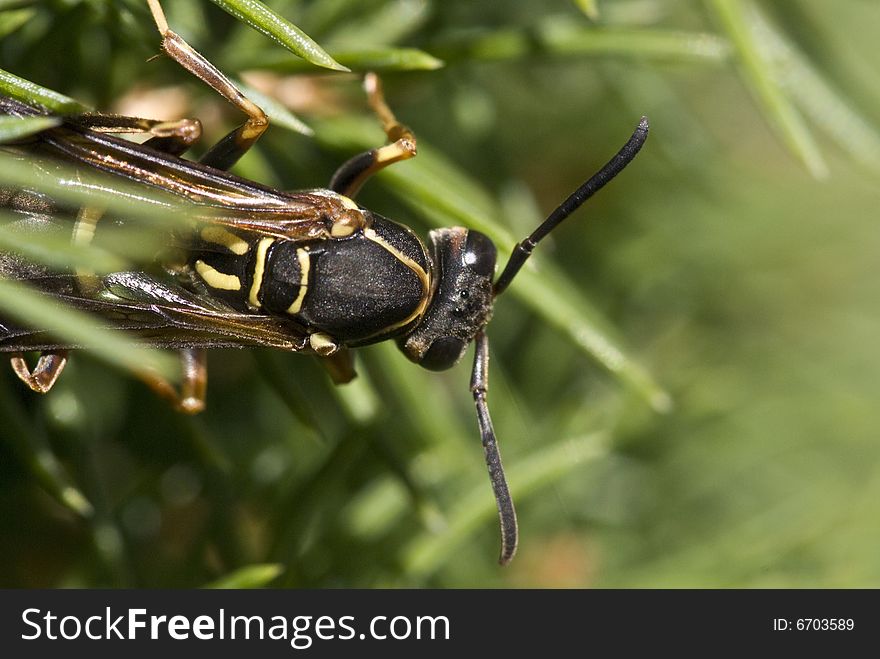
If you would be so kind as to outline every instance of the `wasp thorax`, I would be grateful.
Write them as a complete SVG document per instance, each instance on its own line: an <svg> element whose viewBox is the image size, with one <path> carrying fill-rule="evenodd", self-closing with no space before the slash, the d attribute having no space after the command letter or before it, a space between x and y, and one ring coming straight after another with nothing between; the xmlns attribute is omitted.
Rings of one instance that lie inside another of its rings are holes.
<svg viewBox="0 0 880 659"><path fill-rule="evenodd" d="M496 248L490 239L482 233L461 228L432 230L430 237L436 270L437 289L422 321L405 337L399 339L398 344L409 359L431 370L442 370L452 367L463 356L468 344L491 317L493 298L492 280L496 261Z"/></svg>

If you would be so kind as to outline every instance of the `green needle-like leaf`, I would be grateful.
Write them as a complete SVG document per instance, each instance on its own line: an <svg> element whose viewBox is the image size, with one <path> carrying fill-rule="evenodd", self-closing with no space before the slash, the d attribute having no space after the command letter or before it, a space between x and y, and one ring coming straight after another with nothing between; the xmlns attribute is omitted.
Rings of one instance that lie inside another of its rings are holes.
<svg viewBox="0 0 880 659"><path fill-rule="evenodd" d="M334 57L352 70L359 71L378 71L434 70L443 67L443 61L421 50L408 48L377 47L334 51ZM245 66L286 73L308 72L309 66L301 60L294 59L282 53L272 52L246 60Z"/></svg>
<svg viewBox="0 0 880 659"><path fill-rule="evenodd" d="M880 171L880 132L854 108L852 103L835 90L802 53L779 31L775 29L757 7L752 7L751 16L755 32L760 36L757 42L768 61L773 62L773 70L779 84L807 116L811 119L854 158L876 171Z"/></svg>
<svg viewBox="0 0 880 659"><path fill-rule="evenodd" d="M24 8L20 9L6 9L0 13L0 38L1 38L13 32L29 21L35 14L35 10L31 8Z"/></svg>
<svg viewBox="0 0 880 659"><path fill-rule="evenodd" d="M599 10L597 0L574 0L575 5L589 18L594 21L599 18Z"/></svg>
<svg viewBox="0 0 880 659"><path fill-rule="evenodd" d="M736 60L741 69L744 80L790 149L804 164L813 176L821 179L827 176L828 168L816 142L799 111L794 106L787 93L779 84L773 70L773 62L767 58L760 45L760 37L753 17L756 10L748 0L707 0L707 5L714 13L736 52Z"/></svg>
<svg viewBox="0 0 880 659"><path fill-rule="evenodd" d="M560 55L613 55L643 59L681 61L717 61L726 59L730 52L730 47L726 40L710 33L652 29L631 29L616 27L596 27L580 25L567 20L551 18L540 23L537 31L544 47L547 51Z"/></svg>
<svg viewBox="0 0 880 659"><path fill-rule="evenodd" d="M284 566L279 564L257 564L247 566L234 571L204 586L207 589L252 589L265 587L284 572Z"/></svg>
<svg viewBox="0 0 880 659"><path fill-rule="evenodd" d="M57 117L45 117L43 116L22 118L10 116L0 116L0 143L8 142L35 134L59 124L61 120Z"/></svg>
<svg viewBox="0 0 880 659"><path fill-rule="evenodd" d="M237 18L245 22L252 27L275 40L289 50L305 60L317 66L339 71L349 71L346 67L335 60L302 30L273 11L263 3L256 0L211 0L216 4Z"/></svg>
<svg viewBox="0 0 880 659"><path fill-rule="evenodd" d="M66 96L45 88L41 86L2 70L0 70L0 93L5 94L23 102L40 105L50 111L61 114L67 114L88 111L88 107Z"/></svg>
<svg viewBox="0 0 880 659"><path fill-rule="evenodd" d="M730 53L730 46L725 39L709 33L680 31L665 29L633 29L615 26L601 27L574 22L568 17L550 16L539 22L533 29L503 28L487 32L456 34L446 39L438 39L431 51L448 62L474 60L497 61L516 59L527 59L532 56L551 55L562 57L583 56L603 57L612 56L656 60L705 62L709 63L727 60Z"/></svg>

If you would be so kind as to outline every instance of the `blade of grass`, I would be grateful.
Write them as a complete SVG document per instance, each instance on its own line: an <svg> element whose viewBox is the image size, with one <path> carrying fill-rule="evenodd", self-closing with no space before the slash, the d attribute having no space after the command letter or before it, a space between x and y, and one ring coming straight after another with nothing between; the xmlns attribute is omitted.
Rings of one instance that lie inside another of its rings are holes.
<svg viewBox="0 0 880 659"><path fill-rule="evenodd" d="M346 67L335 60L304 32L272 10L263 3L256 0L211 0L217 5L229 13L280 44L309 63L321 67L339 71L349 71Z"/></svg>
<svg viewBox="0 0 880 659"><path fill-rule="evenodd" d="M5 10L0 13L0 38L8 35L13 32L26 23L36 14L35 10L30 8L23 8L21 9L9 9Z"/></svg>
<svg viewBox="0 0 880 659"><path fill-rule="evenodd" d="M35 134L59 124L61 120L57 117L40 116L36 117L27 117L23 118L12 116L0 116L0 143L4 142L8 142Z"/></svg>
<svg viewBox="0 0 880 659"><path fill-rule="evenodd" d="M0 70L0 93L4 94L26 103L38 105L58 114L68 114L89 111L88 107L64 95L58 93L2 70Z"/></svg>
<svg viewBox="0 0 880 659"><path fill-rule="evenodd" d="M785 89L780 86L774 73L774 65L760 45L760 34L756 29L753 5L746 0L706 0L707 7L711 10L730 40L735 52L735 59L743 75L743 80L765 112L770 123L776 128L784 142L794 155L799 158L813 176L819 180L828 176L828 168L816 142L799 111L793 105Z"/></svg>
<svg viewBox="0 0 880 659"><path fill-rule="evenodd" d="M614 55L655 60L686 61L724 61L729 57L731 49L727 40L710 33L654 29L634 29L611 27L598 28L579 24L557 17L551 17L541 22L537 31L541 43L548 52L561 55Z"/></svg>
<svg viewBox="0 0 880 659"><path fill-rule="evenodd" d="M857 160L875 171L880 171L880 134L875 126L858 113L828 82L811 64L808 59L779 31L773 28L766 16L756 6L752 6L750 17L757 37L756 42L764 53L765 58L773 63L773 68L779 84L802 110L807 115L848 153Z"/></svg>
<svg viewBox="0 0 880 659"><path fill-rule="evenodd" d="M649 60L715 62L726 61L730 53L730 47L726 40L710 33L641 28L598 27L573 23L569 17L551 16L540 21L533 29L517 28L502 28L487 32L473 32L437 40L430 49L446 62L469 60L497 61L550 55L561 56L623 56Z"/></svg>
<svg viewBox="0 0 880 659"><path fill-rule="evenodd" d="M333 387L333 392L349 420L354 424L361 426L365 426L375 421L381 413L381 399L367 373L361 372L355 379L343 386Z"/></svg>
<svg viewBox="0 0 880 659"><path fill-rule="evenodd" d="M360 71L399 71L422 70L435 70L444 67L443 61L421 50L410 48L366 48L350 51L341 51L335 53L338 58L353 70Z"/></svg>
<svg viewBox="0 0 880 659"><path fill-rule="evenodd" d="M409 48L377 48L354 49L345 51L333 51L334 57L354 71L378 71L435 70L445 65L443 61L421 50ZM245 62L243 66L285 73L307 72L310 68L304 62L290 57L283 53L261 53Z"/></svg>
<svg viewBox="0 0 880 659"><path fill-rule="evenodd" d="M549 323L566 334L574 344L645 399L656 412L667 413L672 409L673 403L671 396L656 382L648 371L627 354L608 327L608 323L572 281L546 260L538 260L532 267L524 268L517 277L516 288L518 297Z"/></svg>
<svg viewBox="0 0 880 659"><path fill-rule="evenodd" d="M266 586L284 572L284 565L273 563L271 564L259 564L251 565L238 569L202 587L206 589L248 589L261 588Z"/></svg>
<svg viewBox="0 0 880 659"><path fill-rule="evenodd" d="M599 17L599 10L597 0L573 0L575 5L591 20L596 21Z"/></svg>

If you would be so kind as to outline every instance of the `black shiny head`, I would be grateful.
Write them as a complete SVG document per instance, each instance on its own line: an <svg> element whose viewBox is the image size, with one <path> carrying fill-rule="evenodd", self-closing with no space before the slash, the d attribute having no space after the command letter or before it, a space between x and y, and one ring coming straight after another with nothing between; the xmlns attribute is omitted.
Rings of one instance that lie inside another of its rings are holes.
<svg viewBox="0 0 880 659"><path fill-rule="evenodd" d="M430 237L435 263L435 276L438 282L432 302L421 322L411 333L399 340L399 346L409 359L430 370L440 371L450 368L460 360L468 345L489 320L492 314L493 288L492 279L494 275L497 252L492 240L478 231L457 228L432 230Z"/></svg>

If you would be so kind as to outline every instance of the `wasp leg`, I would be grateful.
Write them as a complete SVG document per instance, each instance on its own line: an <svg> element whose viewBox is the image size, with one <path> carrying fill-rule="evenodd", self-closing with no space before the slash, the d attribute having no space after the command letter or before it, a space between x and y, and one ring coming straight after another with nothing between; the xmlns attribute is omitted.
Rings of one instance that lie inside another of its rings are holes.
<svg viewBox="0 0 880 659"><path fill-rule="evenodd" d="M320 358L319 363L327 372L334 384L345 384L353 380L356 376L356 372L354 368L354 362L353 355L347 348L341 348L336 352L329 356Z"/></svg>
<svg viewBox="0 0 880 659"><path fill-rule="evenodd" d="M231 132L213 147L202 157L201 162L220 169L228 169L256 142L268 126L268 118L261 108L251 101L219 70L177 34L170 30L159 0L147 0L158 30L162 36L162 49L173 59L185 69L200 79L247 115L246 122Z"/></svg>
<svg viewBox="0 0 880 659"><path fill-rule="evenodd" d="M201 121L189 118L171 121L154 120L120 115L84 114L67 119L80 127L104 133L145 133L153 136L143 144L154 149L176 156L181 155L201 137L202 131Z"/></svg>
<svg viewBox="0 0 880 659"><path fill-rule="evenodd" d="M207 377L207 353L205 349L199 348L190 348L180 350L183 381L179 392L168 380L151 373L142 374L141 378L153 391L166 400L178 411L189 414L195 414L204 410L206 393Z"/></svg>
<svg viewBox="0 0 880 659"><path fill-rule="evenodd" d="M367 73L364 84L370 106L379 119L390 143L384 146L361 153L348 160L334 173L329 185L330 189L351 198L355 196L363 185L370 177L391 164L414 157L417 152L416 138L412 131L398 121L385 101L380 79L375 73Z"/></svg>
<svg viewBox="0 0 880 659"><path fill-rule="evenodd" d="M62 349L57 351L46 351L42 352L34 368L30 369L22 353L14 353L10 358L11 365L18 378L32 390L38 393L47 393L54 385L67 363L67 351Z"/></svg>

